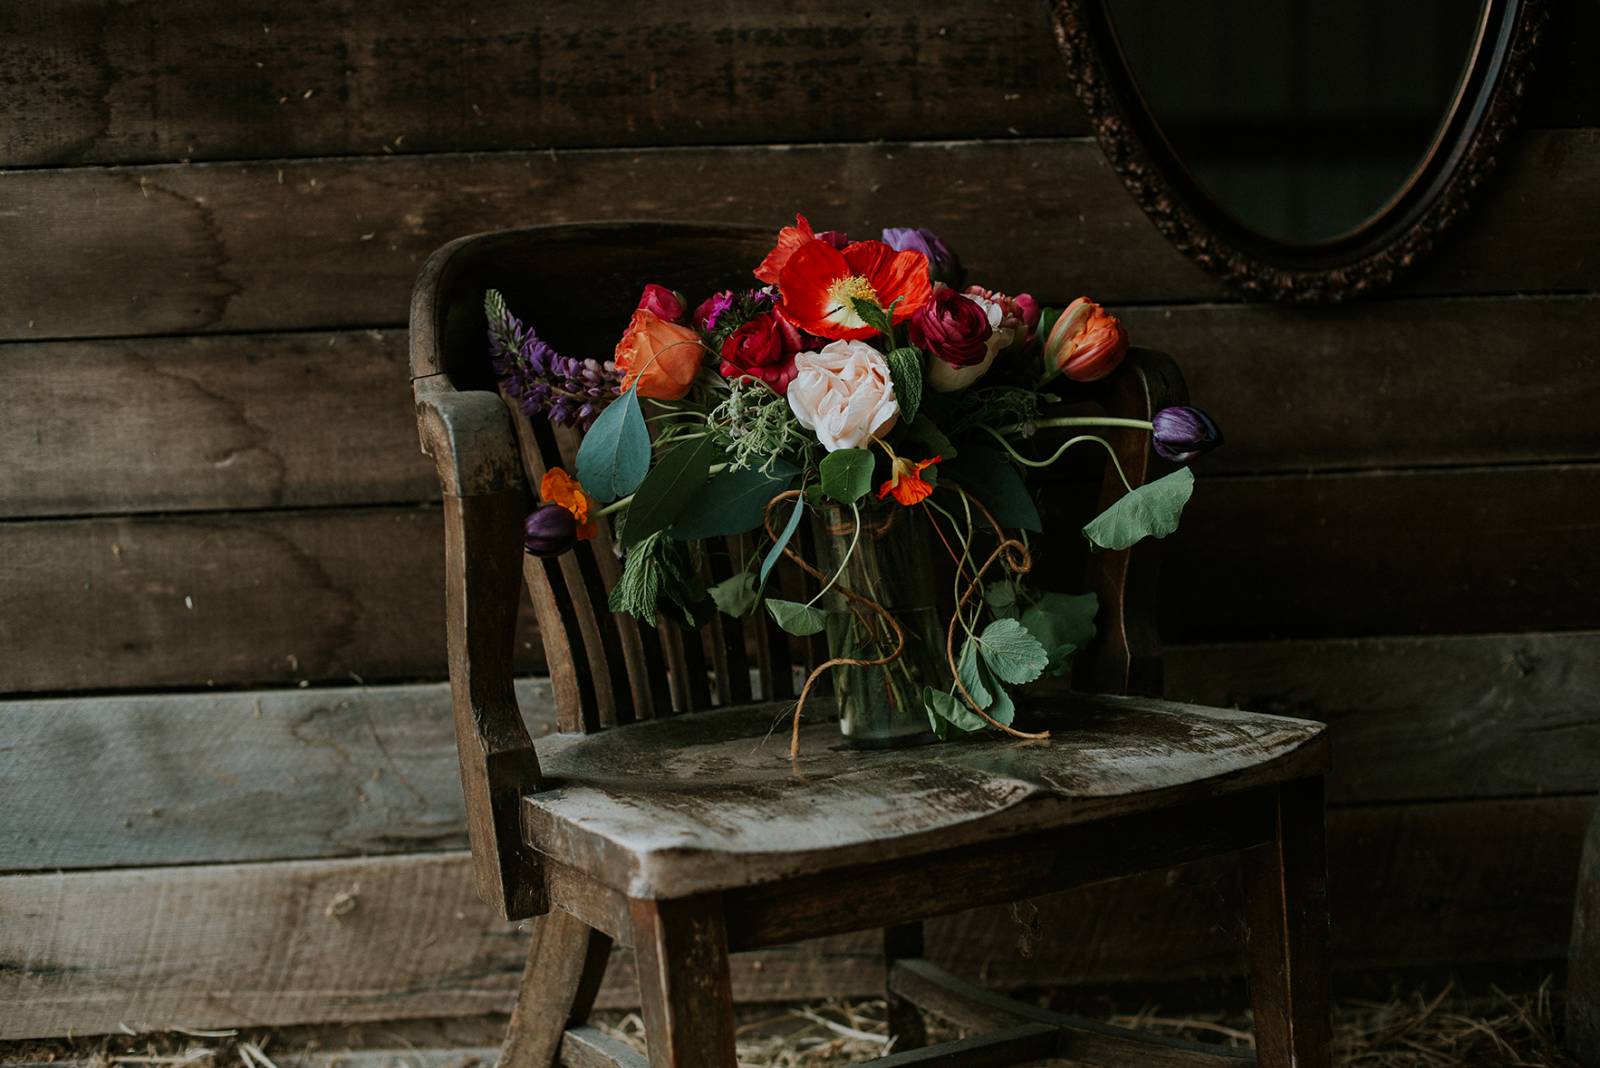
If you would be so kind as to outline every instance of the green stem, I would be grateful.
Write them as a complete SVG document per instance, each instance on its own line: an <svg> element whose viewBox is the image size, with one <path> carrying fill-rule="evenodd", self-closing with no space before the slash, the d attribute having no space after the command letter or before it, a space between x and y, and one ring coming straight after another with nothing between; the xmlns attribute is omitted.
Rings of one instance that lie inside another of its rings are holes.
<svg viewBox="0 0 1600 1068"><path fill-rule="evenodd" d="M851 504L854 521L852 540L837 570L830 579L807 604L807 608L816 604L839 580L856 551L861 530L861 523L857 504Z"/></svg>
<svg viewBox="0 0 1600 1068"><path fill-rule="evenodd" d="M1049 466L1057 460L1073 445L1086 441L1093 441L1105 448L1123 484L1130 493L1133 489L1123 470L1113 447L1104 439L1095 435L1078 435L1066 441L1046 460L1032 460L1022 456L997 432L987 426L982 427L992 435L1016 462L1031 468L1041 468Z"/></svg>
<svg viewBox="0 0 1600 1068"><path fill-rule="evenodd" d="M612 514L629 506L635 495L631 494L616 501L593 513L593 517L597 518ZM727 469L728 463L710 465L708 475L713 476Z"/></svg>
<svg viewBox="0 0 1600 1068"><path fill-rule="evenodd" d="M1095 416L1080 416L1078 417L1056 417L1037 420L1031 423L1020 423L1001 428L997 433L1006 434L1018 434L1040 429L1083 426L1124 427L1154 431L1151 421L1117 417Z"/></svg>

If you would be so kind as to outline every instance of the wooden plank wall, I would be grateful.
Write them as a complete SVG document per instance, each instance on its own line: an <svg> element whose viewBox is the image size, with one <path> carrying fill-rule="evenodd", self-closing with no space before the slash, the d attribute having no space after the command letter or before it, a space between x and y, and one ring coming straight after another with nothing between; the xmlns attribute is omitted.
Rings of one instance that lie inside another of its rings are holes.
<svg viewBox="0 0 1600 1068"><path fill-rule="evenodd" d="M1061 300L1086 290L1119 308L1139 341L1173 351L1231 441L1212 461L1164 567L1170 693L1326 719L1334 729L1333 883L1341 967L1554 959L1562 954L1581 834L1600 783L1600 433L1600 262L1593 254L1600 214L1600 13L1583 0L1557 0L1528 119L1469 218L1423 268L1379 302L1313 310L1242 304L1162 242L1108 171L1073 100L1034 0L928 1L888 14L833 0L775 9L702 2L626 5L598 24L586 4L281 1L274 5L18 0L0 6L0 248L0 813L0 1038L113 1030L120 1023L207 1024L398 1018L505 1008L523 941L470 900L444 690L438 492L415 446L403 356L409 280L434 246L476 229L585 218L716 218L778 225L791 205L842 229L922 222L941 230L985 280ZM932 943L952 966L1002 984L1164 979L1234 971L1231 872L1202 866L1042 903L1026 955L1009 912L984 911L941 924ZM773 997L874 987L868 942L839 939L741 962L743 994ZM544 685L527 683L524 707L548 725ZM618 968L606 998L630 998L626 968ZM531 628L522 642L527 669L541 666Z"/></svg>

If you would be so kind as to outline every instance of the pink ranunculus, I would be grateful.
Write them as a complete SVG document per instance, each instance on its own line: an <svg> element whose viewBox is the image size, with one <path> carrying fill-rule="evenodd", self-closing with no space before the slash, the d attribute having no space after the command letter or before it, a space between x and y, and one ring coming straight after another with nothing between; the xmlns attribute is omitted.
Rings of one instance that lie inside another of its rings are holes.
<svg viewBox="0 0 1600 1068"><path fill-rule="evenodd" d="M777 393L784 394L796 373L794 356L802 347L801 332L772 310L751 319L732 332L723 342L720 352L721 360L720 372L726 378L753 377L765 382Z"/></svg>
<svg viewBox="0 0 1600 1068"><path fill-rule="evenodd" d="M1014 298L1014 302L1022 318L1026 331L1023 337L1024 342L1031 339L1036 330L1042 314L1042 308L1036 298L1027 293L1020 293Z"/></svg>
<svg viewBox="0 0 1600 1068"><path fill-rule="evenodd" d="M898 418L899 410L893 388L891 372L883 355L864 341L837 340L814 352L800 352L795 358L796 375L789 385L786 396L792 412L801 425L814 432L827 451L865 447L872 438L888 432Z"/></svg>
<svg viewBox="0 0 1600 1068"><path fill-rule="evenodd" d="M642 295L636 307L650 312L661 320L672 323L682 323L686 308L686 301L682 295L660 285L652 283L646 285Z"/></svg>
<svg viewBox="0 0 1600 1068"><path fill-rule="evenodd" d="M1009 332L1009 340L1002 348L1008 347L1013 341L1019 345L1024 344L1029 340L1039 320L1042 309L1031 295L1023 294L1013 297L1002 292L991 290L972 284L963 291L966 295L981 298L985 301L999 306L1003 313L1003 325Z"/></svg>

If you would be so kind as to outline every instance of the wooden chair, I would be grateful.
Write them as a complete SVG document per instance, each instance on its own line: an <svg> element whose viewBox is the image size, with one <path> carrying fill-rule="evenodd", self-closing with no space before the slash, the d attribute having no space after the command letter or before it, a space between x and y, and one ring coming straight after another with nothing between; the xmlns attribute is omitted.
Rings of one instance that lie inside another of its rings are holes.
<svg viewBox="0 0 1600 1068"><path fill-rule="evenodd" d="M767 229L657 224L551 226L470 237L443 247L422 270L411 312L411 366L423 450L434 457L444 493L450 681L479 891L509 918L535 917L529 961L502 1058L507 1068L642 1064L640 1057L585 1024L613 944L633 947L652 1066L734 1065L729 953L852 930L881 928L895 1049L882 1064L992 1065L1057 1055L1096 1065L1237 1065L1250 1057L1217 1048L1152 1038L1035 1008L972 988L923 960L922 920L1235 851L1244 858L1250 977L1260 1065L1311 1067L1330 1064L1323 797L1326 745L1321 724L1114 694L1160 687L1141 550L1092 557L1089 580L1101 595L1103 640L1083 655L1078 674L1106 695L1063 694L1044 715L1055 736L1032 744L990 734L911 750L864 752L840 748L835 725L808 709L801 756L791 763L782 730L767 736L793 702L793 664L814 654L759 626L712 625L699 635L640 626L603 607L619 563L602 537L554 561L523 557L520 522L531 507L530 487L550 464L571 465L576 438L511 412L496 394L485 351L484 289L494 287L562 353L607 354L647 279L693 294L744 284L773 239ZM520 571L531 593L558 709L559 733L531 742L512 693L512 656ZM1143 417L1182 396L1181 381L1166 358L1139 352L1100 391L1108 410ZM986 1034L922 1049L918 1006ZM1143 434L1115 438L1129 477L1144 480L1154 467Z"/></svg>

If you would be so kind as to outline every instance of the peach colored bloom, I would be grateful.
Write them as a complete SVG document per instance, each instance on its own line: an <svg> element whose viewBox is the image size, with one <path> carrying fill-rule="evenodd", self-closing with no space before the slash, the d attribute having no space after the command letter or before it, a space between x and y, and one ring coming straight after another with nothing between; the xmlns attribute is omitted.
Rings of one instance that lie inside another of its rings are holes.
<svg viewBox="0 0 1600 1068"><path fill-rule="evenodd" d="M864 447L871 438L889 431L900 413L894 394L890 370L882 354L866 342L842 340L829 343L821 351L799 353L795 358L795 377L790 381L786 395L791 409L802 426L814 432L827 451Z"/></svg>
<svg viewBox="0 0 1600 1068"><path fill-rule="evenodd" d="M690 327L667 322L646 308L636 310L615 351L615 365L624 373L623 390L637 386L639 397L663 400L678 400L687 393L697 374L703 357L703 346L696 331Z"/></svg>
<svg viewBox="0 0 1600 1068"><path fill-rule="evenodd" d="M1083 296L1073 301L1054 324L1043 348L1046 373L1058 370L1069 379L1085 382L1100 379L1114 371L1125 355L1129 346L1128 336L1119 321L1102 307Z"/></svg>

